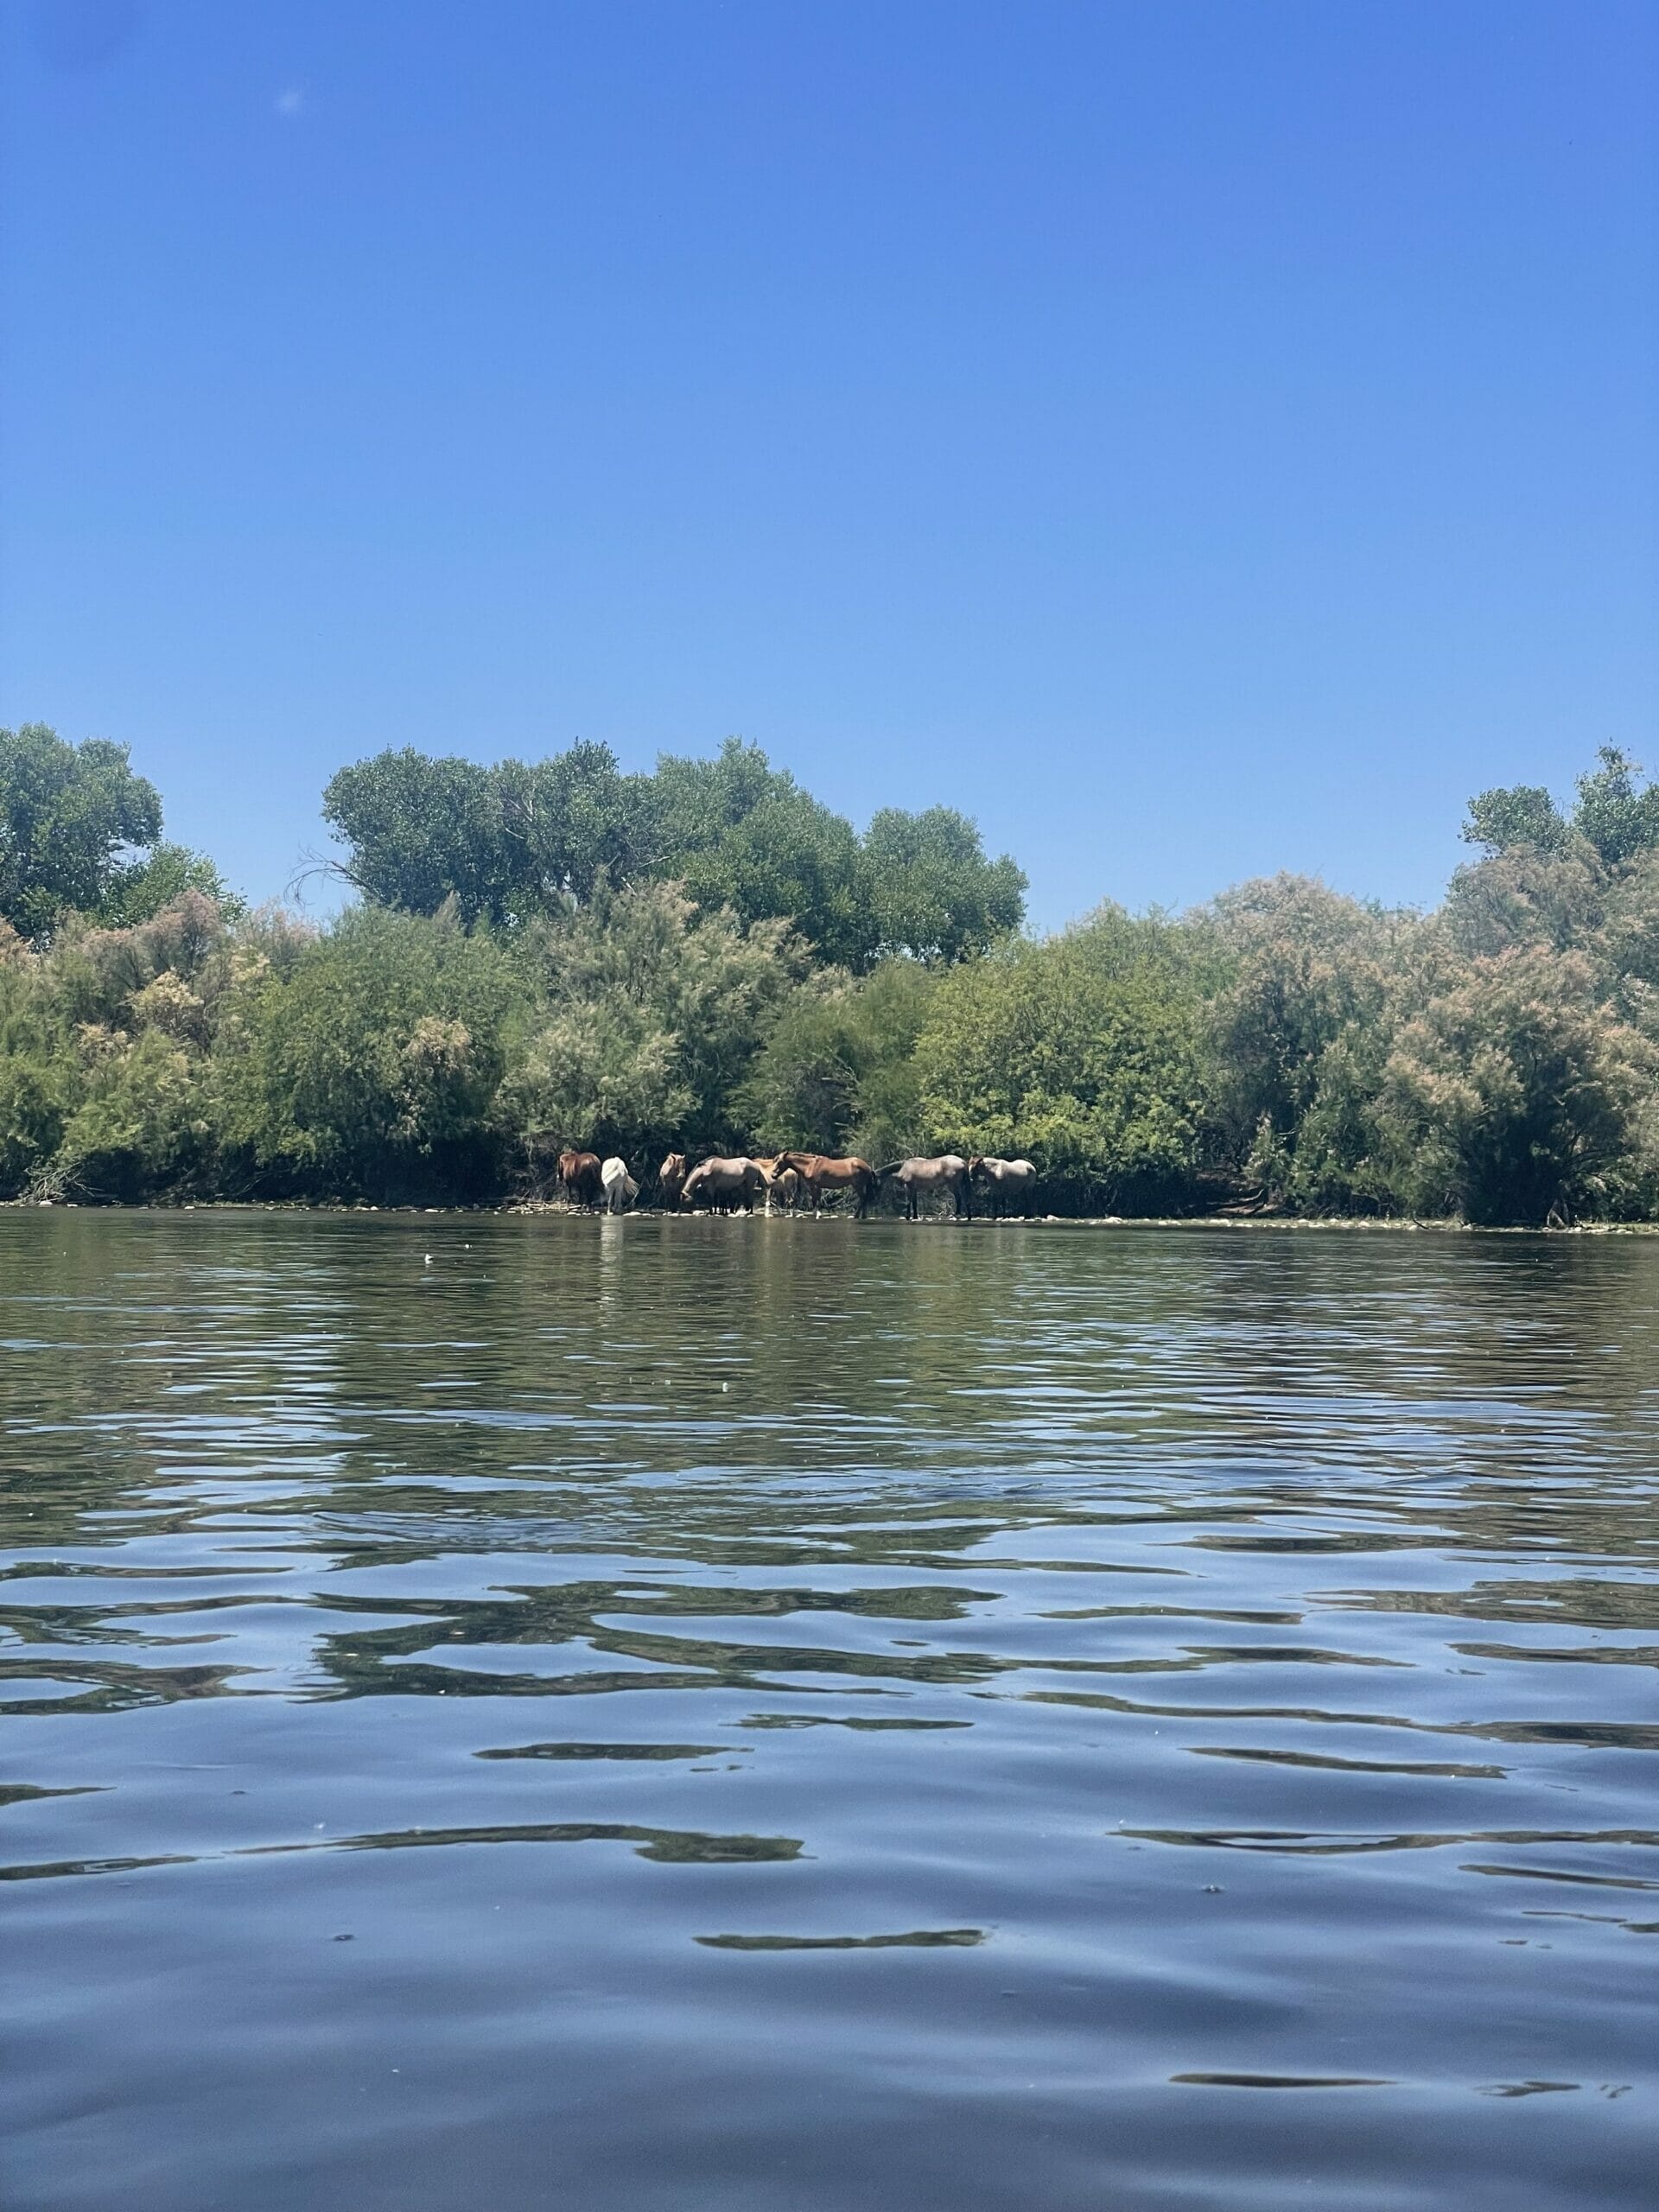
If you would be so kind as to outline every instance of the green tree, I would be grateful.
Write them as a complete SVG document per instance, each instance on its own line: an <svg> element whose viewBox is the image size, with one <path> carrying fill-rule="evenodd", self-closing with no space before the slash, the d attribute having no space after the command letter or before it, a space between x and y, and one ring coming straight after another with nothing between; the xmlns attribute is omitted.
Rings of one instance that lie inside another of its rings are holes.
<svg viewBox="0 0 1659 2212"><path fill-rule="evenodd" d="M1605 863L1616 867L1659 846L1659 784L1639 788L1640 765L1616 747L1605 746L1598 751L1601 767L1579 779L1573 826L1592 844Z"/></svg>
<svg viewBox="0 0 1659 2212"><path fill-rule="evenodd" d="M1623 1164L1630 1157L1637 1116L1655 1079L1652 1055L1635 1033L1611 1017L1599 999L1593 967L1583 956L1534 946L1473 961L1465 973L1401 1027L1385 1066L1377 1106L1378 1126L1393 1154L1395 1185L1409 1208L1427 1214L1453 1212L1478 1224L1540 1223L1602 1211L1617 1204Z"/></svg>
<svg viewBox="0 0 1659 2212"><path fill-rule="evenodd" d="M512 960L487 933L465 931L452 907L430 918L367 909L349 912L326 935L278 962L261 953L219 1027L214 1109L228 1173L254 1190L380 1200L477 1198L502 1188L504 1162L497 1094L521 1049L526 993Z"/></svg>
<svg viewBox="0 0 1659 2212"><path fill-rule="evenodd" d="M1209 1001L1205 1024L1213 1109L1223 1160L1274 1203L1290 1198L1297 1182L1295 1166L1303 1122L1319 1093L1325 1056L1341 1038L1383 1025L1394 964L1414 918L1370 909L1332 892L1315 879L1283 875L1247 883L1219 896L1204 917L1226 978ZM1335 1166L1327 1151L1318 1180L1326 1189ZM1335 1140L1326 1118L1326 1147Z"/></svg>
<svg viewBox="0 0 1659 2212"><path fill-rule="evenodd" d="M226 919L238 918L246 910L246 902L226 885L217 867L207 855L172 842L162 841L140 857L118 867L95 911L96 918L107 927L124 927L143 924L193 893L210 899Z"/></svg>
<svg viewBox="0 0 1659 2212"><path fill-rule="evenodd" d="M925 1139L925 1126L915 1051L932 999L935 975L913 959L893 959L857 981L831 973L795 994L784 1009L737 1097L737 1111L761 1149L801 1148L833 1154L853 1152L882 1162L917 1152Z"/></svg>
<svg viewBox="0 0 1659 2212"><path fill-rule="evenodd" d="M1083 924L1042 944L1018 941L941 977L916 1050L925 1118L934 1142L961 1152L1030 1156L1072 1198L1141 1209L1182 1201L1198 1166L1206 1103L1199 1049L1198 971L1179 932L1155 917L1138 920L1108 905Z"/></svg>
<svg viewBox="0 0 1659 2212"><path fill-rule="evenodd" d="M849 823L801 791L767 797L713 846L700 852L664 858L664 872L682 880L686 892L707 913L728 906L746 926L772 919L789 923L808 941L822 963L857 969L868 966L876 950L876 927L867 892L858 841Z"/></svg>
<svg viewBox="0 0 1659 2212"><path fill-rule="evenodd" d="M83 1032L85 1069L80 1101L63 1129L48 1178L54 1188L98 1199L134 1203L200 1185L210 1166L213 1137L204 1058L192 1040L170 1033L165 1020L151 1020L133 1034L100 1031Z"/></svg>
<svg viewBox="0 0 1659 2212"><path fill-rule="evenodd" d="M938 805L916 815L889 808L874 814L862 843L877 944L886 954L907 953L922 961L951 963L986 951L998 939L1019 929L1024 919L1027 879L1008 855L988 861L976 823L952 809Z"/></svg>
<svg viewBox="0 0 1659 2212"><path fill-rule="evenodd" d="M160 798L153 785L131 772L127 747L96 738L73 746L42 722L0 732L0 915L26 938L45 939L69 911L96 912L119 879L124 851L155 844L162 826Z"/></svg>
<svg viewBox="0 0 1659 2212"><path fill-rule="evenodd" d="M620 1153L639 1166L658 1147L728 1146L738 1139L728 1104L804 964L804 950L781 920L768 919L746 930L728 908L706 916L671 885L645 882L614 893L603 887L588 909L534 931L524 953L544 994L544 1010L502 1098L503 1118L528 1161L543 1164L563 1145Z"/></svg>
<svg viewBox="0 0 1659 2212"><path fill-rule="evenodd" d="M57 1152L65 1126L79 1100L80 1071L67 1029L48 990L41 962L22 951L21 940L0 921L0 1198L15 1198L42 1176Z"/></svg>
<svg viewBox="0 0 1659 2212"><path fill-rule="evenodd" d="M504 874L499 808L488 769L456 756L433 758L407 748L386 751L336 772L325 789L321 810L331 829L350 849L341 873L367 900L382 906L430 916L453 898L463 922L469 925L481 917L499 921L511 898Z"/></svg>
<svg viewBox="0 0 1659 2212"><path fill-rule="evenodd" d="M1493 787L1475 796L1469 803L1469 816L1460 832L1465 842L1484 845L1491 853L1508 852L1518 847L1531 847L1545 852L1560 851L1567 842L1567 827L1548 790L1541 786Z"/></svg>
<svg viewBox="0 0 1659 2212"><path fill-rule="evenodd" d="M1491 957L1514 947L1541 944L1559 951L1586 944L1600 925L1607 905L1608 879L1594 852L1583 839L1573 838L1558 849L1531 843L1516 844L1454 872L1443 909L1444 925L1452 942L1465 953Z"/></svg>

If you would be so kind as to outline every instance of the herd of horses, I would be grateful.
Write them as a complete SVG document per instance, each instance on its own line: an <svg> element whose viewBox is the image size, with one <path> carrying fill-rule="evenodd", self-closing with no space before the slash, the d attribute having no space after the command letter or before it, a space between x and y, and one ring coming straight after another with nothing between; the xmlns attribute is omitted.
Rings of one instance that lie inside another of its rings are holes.
<svg viewBox="0 0 1659 2212"><path fill-rule="evenodd" d="M863 1219L874 1198L889 1188L902 1196L906 1219L917 1220L923 1199L939 1194L950 1199L956 1217L972 1220L975 1190L984 1192L992 1219L1011 1207L1026 1211L1037 1184L1037 1170L1030 1160L949 1154L907 1159L878 1169L860 1157L836 1157L791 1150L762 1158L715 1156L690 1166L683 1153L670 1153L654 1178L657 1198L665 1210L753 1211L756 1205L792 1211L808 1205L816 1215L825 1197L845 1193L852 1198L854 1218ZM557 1157L558 1185L573 1205L620 1214L640 1197L641 1185L618 1155L602 1160L593 1152L566 1150Z"/></svg>

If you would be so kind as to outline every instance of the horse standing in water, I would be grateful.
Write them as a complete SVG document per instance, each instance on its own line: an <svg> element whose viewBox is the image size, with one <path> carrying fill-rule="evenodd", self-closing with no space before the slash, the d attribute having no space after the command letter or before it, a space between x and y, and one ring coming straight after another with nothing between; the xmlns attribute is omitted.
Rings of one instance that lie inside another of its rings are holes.
<svg viewBox="0 0 1659 2212"><path fill-rule="evenodd" d="M1009 1160L995 1156L976 1156L969 1162L969 1179L981 1178L989 1187L992 1218L1000 1218L1005 1203L1010 1200L1027 1201L1036 1184L1038 1170L1031 1160L1022 1158Z"/></svg>
<svg viewBox="0 0 1659 2212"><path fill-rule="evenodd" d="M894 1183L905 1195L906 1219L918 1220L920 1198L938 1191L948 1192L952 1200L955 1217L972 1219L969 1164L960 1155L949 1154L931 1157L913 1157L880 1171L881 1181Z"/></svg>
<svg viewBox="0 0 1659 2212"><path fill-rule="evenodd" d="M752 1211L756 1196L765 1197L769 1184L765 1171L751 1159L734 1157L717 1157L703 1161L688 1175L678 1199L682 1208L700 1200L711 1206L725 1205L733 1209L741 1203Z"/></svg>
<svg viewBox="0 0 1659 2212"><path fill-rule="evenodd" d="M687 1156L682 1153L671 1153L665 1157L658 1172L658 1182L662 1202L665 1208L672 1209L677 1205L687 1176Z"/></svg>
<svg viewBox="0 0 1659 2212"><path fill-rule="evenodd" d="M626 1162L618 1155L605 1159L601 1170L601 1182L607 1211L613 1215L620 1213L639 1196L639 1185L628 1171Z"/></svg>
<svg viewBox="0 0 1659 2212"><path fill-rule="evenodd" d="M800 1185L810 1195L814 1214L817 1214L823 1192L849 1189L855 1196L854 1218L862 1219L879 1184L875 1171L868 1161L856 1156L840 1158L790 1151L779 1155L778 1170L792 1169L799 1178Z"/></svg>
<svg viewBox="0 0 1659 2212"><path fill-rule="evenodd" d="M603 1198L602 1170L599 1157L593 1153L568 1150L559 1154L557 1166L560 1180L567 1198L573 1205L599 1206Z"/></svg>
<svg viewBox="0 0 1659 2212"><path fill-rule="evenodd" d="M774 1198L781 1210L792 1211L798 1201L801 1187L800 1177L795 1169L783 1164L784 1154L766 1156L753 1155L754 1164L761 1169L767 1181L766 1210L770 1212Z"/></svg>

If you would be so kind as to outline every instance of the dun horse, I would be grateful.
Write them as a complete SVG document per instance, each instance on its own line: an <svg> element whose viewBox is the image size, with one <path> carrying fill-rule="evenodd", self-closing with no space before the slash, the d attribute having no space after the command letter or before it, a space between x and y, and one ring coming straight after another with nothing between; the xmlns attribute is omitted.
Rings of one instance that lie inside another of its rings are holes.
<svg viewBox="0 0 1659 2212"><path fill-rule="evenodd" d="M768 1185L766 1173L759 1165L747 1158L718 1157L702 1162L687 1176L678 1201L683 1208L699 1201L711 1206L744 1205L752 1211L756 1196L765 1197Z"/></svg>
<svg viewBox="0 0 1659 2212"><path fill-rule="evenodd" d="M658 1172L658 1187L663 1206L671 1209L677 1205L687 1176L687 1156L682 1153L671 1153L665 1157Z"/></svg>
<svg viewBox="0 0 1659 2212"><path fill-rule="evenodd" d="M896 1185L905 1197L906 1218L914 1222L918 1217L919 1199L936 1192L947 1191L952 1199L955 1217L972 1219L969 1163L960 1155L949 1154L931 1157L913 1157L880 1170L880 1180Z"/></svg>
<svg viewBox="0 0 1659 2212"><path fill-rule="evenodd" d="M969 1179L981 1178L988 1186L993 1219L1000 1217L1004 1207L1010 1200L1028 1202L1037 1180L1037 1169L1033 1162L1024 1158L1011 1160L993 1156L976 1156L969 1162Z"/></svg>

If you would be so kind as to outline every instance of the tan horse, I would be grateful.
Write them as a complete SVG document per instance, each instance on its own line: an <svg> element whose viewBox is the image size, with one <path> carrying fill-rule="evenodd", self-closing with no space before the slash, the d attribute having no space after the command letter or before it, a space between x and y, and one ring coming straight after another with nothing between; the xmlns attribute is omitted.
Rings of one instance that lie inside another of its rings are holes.
<svg viewBox="0 0 1659 2212"><path fill-rule="evenodd" d="M594 1153L567 1150L559 1154L557 1165L560 1180L567 1198L574 1205L599 1206L603 1195L601 1160Z"/></svg>
<svg viewBox="0 0 1659 2212"><path fill-rule="evenodd" d="M1023 1158L1009 1160L994 1156L976 1156L969 1162L969 1179L978 1178L988 1185L993 1218L1000 1217L1003 1206L1008 1200L1028 1200L1039 1177L1034 1163Z"/></svg>
<svg viewBox="0 0 1659 2212"><path fill-rule="evenodd" d="M794 1168L784 1165L784 1154L766 1156L752 1156L766 1178L767 1189L766 1200L768 1212L774 1198L781 1210L792 1211L798 1202L801 1188L800 1176Z"/></svg>
<svg viewBox="0 0 1659 2212"><path fill-rule="evenodd" d="M826 1192L850 1191L855 1196L854 1218L862 1219L879 1184L875 1172L868 1160L856 1157L837 1158L790 1150L779 1156L779 1168L793 1168L811 1200L815 1215Z"/></svg>
<svg viewBox="0 0 1659 2212"><path fill-rule="evenodd" d="M741 1204L752 1211L756 1196L764 1197L768 1186L765 1172L752 1159L734 1157L717 1157L703 1161L688 1175L678 1200L682 1208L700 1201L707 1205L733 1208Z"/></svg>
<svg viewBox="0 0 1659 2212"><path fill-rule="evenodd" d="M880 1180L895 1184L904 1194L907 1220L918 1219L920 1199L938 1191L947 1192L952 1198L955 1217L972 1219L969 1168L968 1161L959 1155L950 1154L930 1157L912 1157L880 1171Z"/></svg>
<svg viewBox="0 0 1659 2212"><path fill-rule="evenodd" d="M658 1186L663 1205L670 1209L677 1206L687 1176L687 1156L682 1153L671 1153L665 1157L658 1172Z"/></svg>

